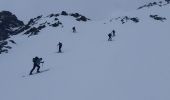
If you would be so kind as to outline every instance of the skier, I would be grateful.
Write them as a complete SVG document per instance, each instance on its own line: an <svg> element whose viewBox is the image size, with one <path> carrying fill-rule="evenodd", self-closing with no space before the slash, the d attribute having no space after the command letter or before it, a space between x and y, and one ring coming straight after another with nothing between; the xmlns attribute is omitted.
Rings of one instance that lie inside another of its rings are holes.
<svg viewBox="0 0 170 100"><path fill-rule="evenodd" d="M44 63L45 62L41 60L43 59L36 56L37 57L33 58L33 66L32 70L31 70L29 75L32 75L32 73L35 69L37 66L37 73L40 73L39 69L40 71L40 63Z"/></svg>
<svg viewBox="0 0 170 100"><path fill-rule="evenodd" d="M74 34L76 31L76 30L75 26L72 28Z"/></svg>
<svg viewBox="0 0 170 100"><path fill-rule="evenodd" d="M108 34L109 38L108 41L112 41L112 33L110 33Z"/></svg>
<svg viewBox="0 0 170 100"><path fill-rule="evenodd" d="M62 44L60 41L57 46L59 46L59 50L58 53L61 53L62 51L61 52Z"/></svg>

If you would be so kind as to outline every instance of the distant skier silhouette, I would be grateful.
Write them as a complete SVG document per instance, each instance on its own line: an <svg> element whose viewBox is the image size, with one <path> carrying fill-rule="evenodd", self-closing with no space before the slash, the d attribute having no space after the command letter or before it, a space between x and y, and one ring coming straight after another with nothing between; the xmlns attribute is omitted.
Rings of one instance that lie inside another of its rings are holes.
<svg viewBox="0 0 170 100"><path fill-rule="evenodd" d="M76 34L76 30L75 26L72 28L74 34L75 32Z"/></svg>
<svg viewBox="0 0 170 100"><path fill-rule="evenodd" d="M58 54L59 53L63 52L61 51L62 45L62 44L60 41L57 46L59 46Z"/></svg>
<svg viewBox="0 0 170 100"><path fill-rule="evenodd" d="M40 71L40 63L44 63L45 62L41 60L43 59L36 56L37 57L33 58L33 67L31 71L30 70L30 75L32 75L32 73L35 69L37 66L37 73L40 73L39 69Z"/></svg>
<svg viewBox="0 0 170 100"><path fill-rule="evenodd" d="M112 33L109 33L108 36L108 38L109 36L108 41L112 41Z"/></svg>

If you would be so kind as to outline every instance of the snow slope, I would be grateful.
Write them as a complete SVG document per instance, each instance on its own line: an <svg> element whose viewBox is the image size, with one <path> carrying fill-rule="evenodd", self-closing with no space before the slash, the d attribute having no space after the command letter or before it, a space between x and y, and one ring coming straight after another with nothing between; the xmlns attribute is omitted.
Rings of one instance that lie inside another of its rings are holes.
<svg viewBox="0 0 170 100"><path fill-rule="evenodd" d="M101 21L92 21L85 23L77 22L63 16L64 26L63 28L47 28L38 35L28 38L24 35L18 35L12 38L17 42L17 45L12 45L13 49L7 54L0 55L0 63L1 67L0 74L0 100L169 100L170 98L170 60L170 47L169 45L170 41L169 36L170 14L168 13L170 6L165 6L161 8L155 7L139 10L112 16ZM32 67L32 57L38 56L43 58L45 62L41 70L50 69L49 71L24 78L22 76L28 74ZM128 22L124 24L117 20L110 21L110 19L114 19L120 16L126 16L139 17L140 21L139 23ZM157 14L167 18L167 20L163 22L154 20L149 17L150 14ZM114 28L116 31L116 36L113 41L109 42L107 40L107 33L111 32ZM60 40L63 44L63 53L57 53L57 44ZM71 29L74 24L77 29L78 33L72 33Z"/></svg>

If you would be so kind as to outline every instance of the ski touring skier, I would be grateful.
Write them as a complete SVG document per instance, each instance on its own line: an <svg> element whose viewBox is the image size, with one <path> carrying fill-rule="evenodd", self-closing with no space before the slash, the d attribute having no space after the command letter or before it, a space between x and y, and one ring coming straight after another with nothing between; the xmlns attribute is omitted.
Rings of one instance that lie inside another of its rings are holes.
<svg viewBox="0 0 170 100"><path fill-rule="evenodd" d="M108 41L112 41L112 33L109 33L108 36L108 38L109 36Z"/></svg>
<svg viewBox="0 0 170 100"><path fill-rule="evenodd" d="M58 53L61 53L62 51L61 52L62 44L60 41L57 46L59 47Z"/></svg>
<svg viewBox="0 0 170 100"><path fill-rule="evenodd" d="M76 34L76 30L75 26L72 28L74 34L75 32Z"/></svg>
<svg viewBox="0 0 170 100"><path fill-rule="evenodd" d="M31 70L29 75L32 75L32 73L35 69L36 67L37 69L37 73L40 73L40 64L45 62L41 60L43 59L36 56L37 57L33 58L33 68Z"/></svg>

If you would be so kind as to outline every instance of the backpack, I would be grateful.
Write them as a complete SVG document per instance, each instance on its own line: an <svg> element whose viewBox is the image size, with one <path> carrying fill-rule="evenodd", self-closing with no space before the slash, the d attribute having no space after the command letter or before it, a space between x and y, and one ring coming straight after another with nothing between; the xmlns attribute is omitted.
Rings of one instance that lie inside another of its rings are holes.
<svg viewBox="0 0 170 100"><path fill-rule="evenodd" d="M37 57L35 57L35 59L34 57L32 61L35 63L36 63L39 58Z"/></svg>
<svg viewBox="0 0 170 100"><path fill-rule="evenodd" d="M112 31L114 35L115 31L115 30Z"/></svg>
<svg viewBox="0 0 170 100"><path fill-rule="evenodd" d="M36 62L34 57L32 60L34 62Z"/></svg>
<svg viewBox="0 0 170 100"><path fill-rule="evenodd" d="M110 33L107 35L110 37L113 35Z"/></svg>
<svg viewBox="0 0 170 100"><path fill-rule="evenodd" d="M60 41L58 44L59 47L62 47L62 43Z"/></svg>

